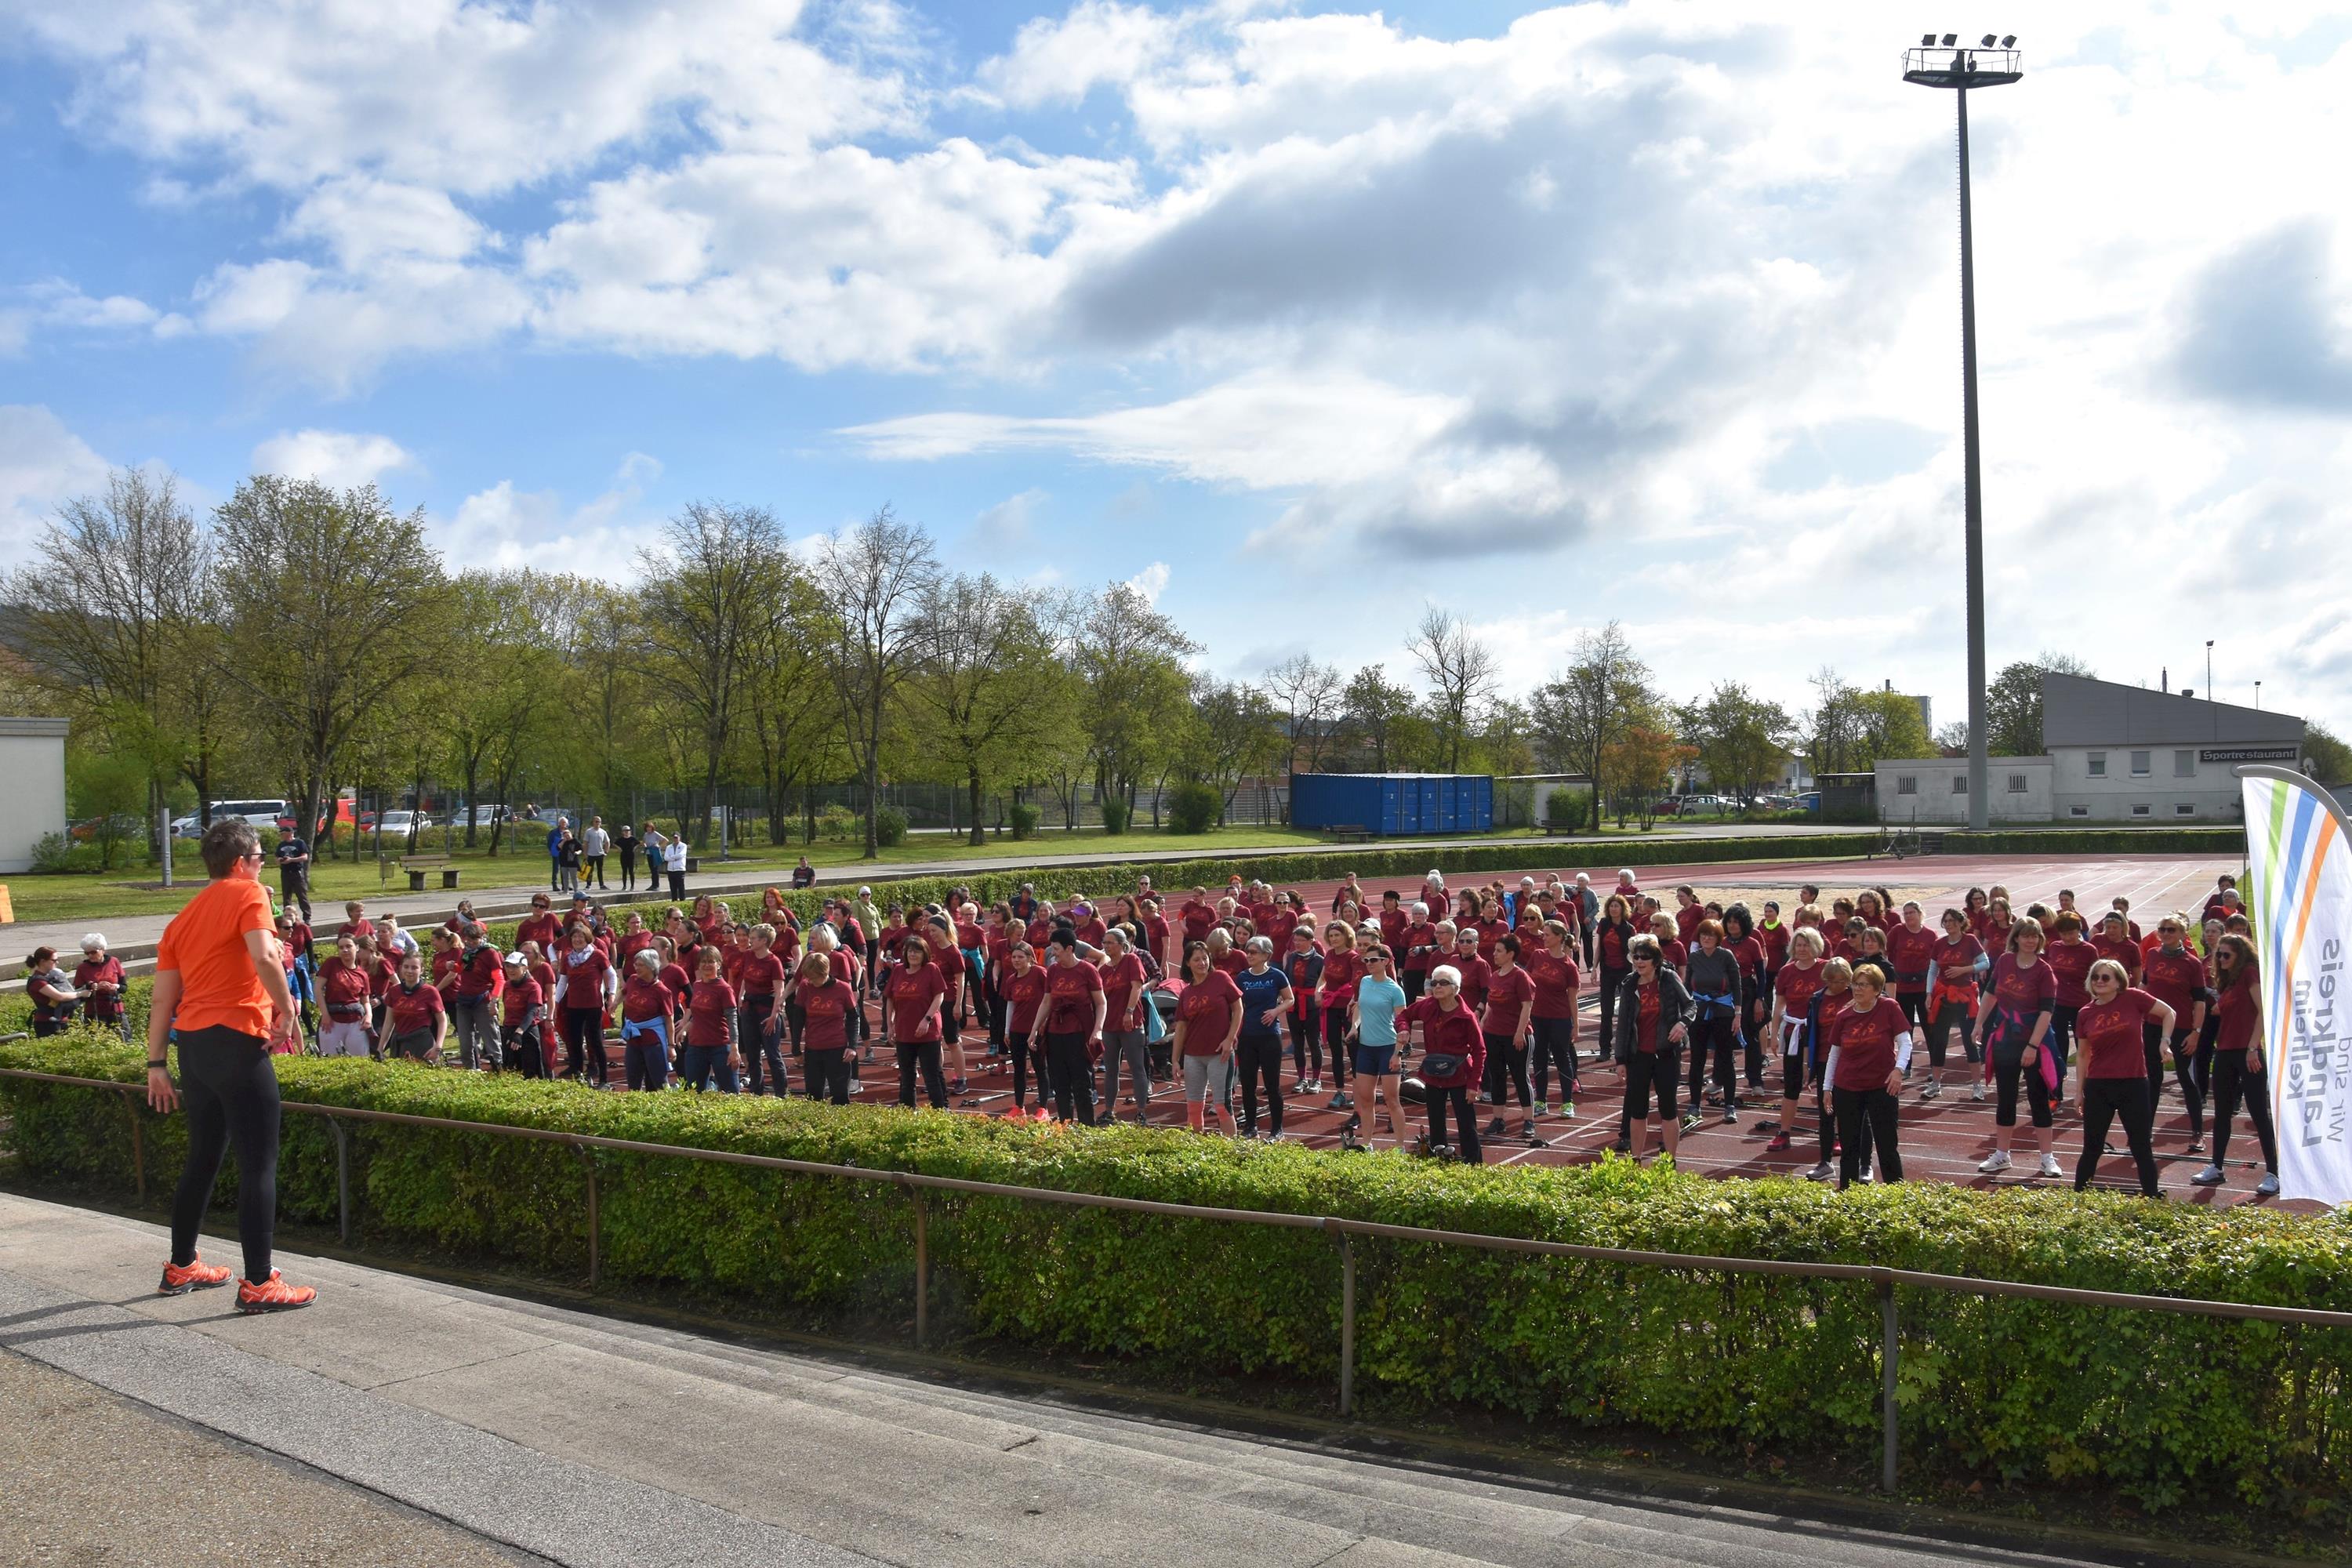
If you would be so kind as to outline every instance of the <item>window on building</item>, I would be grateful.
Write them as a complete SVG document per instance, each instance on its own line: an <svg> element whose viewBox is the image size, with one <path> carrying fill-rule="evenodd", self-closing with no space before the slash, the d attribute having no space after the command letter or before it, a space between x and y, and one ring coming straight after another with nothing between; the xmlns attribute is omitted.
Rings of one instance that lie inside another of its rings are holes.
<svg viewBox="0 0 2352 1568"><path fill-rule="evenodd" d="M2027 775L2021 773L2010 773L2008 777L2008 794L2025 794L2028 790Z"/></svg>
<svg viewBox="0 0 2352 1568"><path fill-rule="evenodd" d="M2085 805L2077 805L2070 807L2069 812L2070 817L2080 818L2086 818L2089 815L2089 808Z"/></svg>
<svg viewBox="0 0 2352 1568"><path fill-rule="evenodd" d="M2137 803L2131 805L2131 816L2135 817L2147 817L2152 816L2152 806L2144 803Z"/></svg>
<svg viewBox="0 0 2352 1568"><path fill-rule="evenodd" d="M2146 751L2133 751L2130 754L2130 765L2131 776L2137 778L2150 776L2152 765L2152 752Z"/></svg>
<svg viewBox="0 0 2352 1568"><path fill-rule="evenodd" d="M2183 778L2195 777L2197 769L2196 752L2191 749L2179 749L2174 752L2174 776Z"/></svg>
<svg viewBox="0 0 2352 1568"><path fill-rule="evenodd" d="M2175 804L2174 812L2176 816L2186 817L2194 816L2197 809L2193 804L2184 803Z"/></svg>
<svg viewBox="0 0 2352 1568"><path fill-rule="evenodd" d="M1969 786L1969 780L1966 773L1955 775L1951 782L1951 794L1958 795L1967 795Z"/></svg>
<svg viewBox="0 0 2352 1568"><path fill-rule="evenodd" d="M2103 750L2087 752L2087 772L2089 776L2097 778L2105 777L2107 754Z"/></svg>
<svg viewBox="0 0 2352 1568"><path fill-rule="evenodd" d="M1898 775L1898 795L1916 795L1918 792L1918 781L1916 775Z"/></svg>

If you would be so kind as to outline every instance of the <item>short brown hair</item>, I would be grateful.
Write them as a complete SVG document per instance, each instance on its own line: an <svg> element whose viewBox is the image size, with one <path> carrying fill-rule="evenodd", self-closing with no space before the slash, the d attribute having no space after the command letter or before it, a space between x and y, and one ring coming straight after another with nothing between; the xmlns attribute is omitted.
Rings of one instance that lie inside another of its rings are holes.
<svg viewBox="0 0 2352 1568"><path fill-rule="evenodd" d="M226 878L236 865L259 848L258 834L249 823L239 817L224 817L215 821L206 828L200 841L200 852L210 879L218 879Z"/></svg>

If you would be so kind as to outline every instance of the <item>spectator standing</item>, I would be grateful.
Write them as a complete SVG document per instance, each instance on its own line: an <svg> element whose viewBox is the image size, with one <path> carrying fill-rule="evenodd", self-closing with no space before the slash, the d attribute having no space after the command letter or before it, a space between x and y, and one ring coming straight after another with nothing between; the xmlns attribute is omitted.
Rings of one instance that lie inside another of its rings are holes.
<svg viewBox="0 0 2352 1568"><path fill-rule="evenodd" d="M172 1248L158 1289L172 1295L227 1283L228 1269L203 1264L194 1243L227 1145L234 1141L238 1155L238 1222L246 1270L236 1305L247 1312L301 1308L316 1298L313 1289L288 1287L271 1265L279 1116L278 1081L268 1058L270 1047L293 1045L297 1014L273 935L268 900L258 880L262 857L257 833L240 818L214 822L200 842L210 881L168 925L159 943L148 1026L146 1095L152 1109L166 1115L184 1104L188 1117L188 1153L173 1202ZM176 1038L181 1079L173 1084L166 1048Z"/></svg>
<svg viewBox="0 0 2352 1568"><path fill-rule="evenodd" d="M668 885L668 897L674 900L684 899L687 865L687 847L682 837L672 837L666 841L663 849L665 868Z"/></svg>
<svg viewBox="0 0 2352 1568"><path fill-rule="evenodd" d="M580 884L583 861L583 845L578 837L567 831L562 836L557 848L557 876L558 890L572 893L577 898L584 896Z"/></svg>
<svg viewBox="0 0 2352 1568"><path fill-rule="evenodd" d="M551 891L566 891L561 879L561 847L571 831L568 818L559 816L555 824L549 831L546 841L546 850L551 862Z"/></svg>
<svg viewBox="0 0 2352 1568"><path fill-rule="evenodd" d="M637 857L640 845L635 827L625 819L613 837L612 844L619 858L623 881L621 890L626 893L635 890Z"/></svg>
<svg viewBox="0 0 2352 1568"><path fill-rule="evenodd" d="M593 816L586 830L582 837L582 850L584 871L582 880L583 887L592 880L598 890L608 890L604 877L604 866L611 842L610 836L603 826L601 816Z"/></svg>
<svg viewBox="0 0 2352 1568"><path fill-rule="evenodd" d="M309 879L311 853L309 842L299 833L299 826L279 838L275 853L281 884L282 902L289 908L299 907L304 922L309 923L311 919Z"/></svg>

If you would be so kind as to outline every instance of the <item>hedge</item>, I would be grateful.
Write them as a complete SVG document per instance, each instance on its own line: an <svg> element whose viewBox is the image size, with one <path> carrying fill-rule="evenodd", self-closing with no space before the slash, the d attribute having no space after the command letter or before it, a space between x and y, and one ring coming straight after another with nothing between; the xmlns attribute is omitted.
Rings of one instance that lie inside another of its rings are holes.
<svg viewBox="0 0 2352 1568"><path fill-rule="evenodd" d="M2151 1204L2114 1194L1988 1192L1926 1182L1844 1193L1785 1179L1715 1182L1612 1160L1573 1168L1471 1168L1135 1128L1064 1129L945 1113L685 1094L622 1094L404 1065L289 1057L276 1063L288 1099L1069 1190L1696 1254L1855 1262L2118 1290L2340 1309L2352 1308L2352 1228L2341 1217ZM1712 1451L1769 1450L1869 1472L1876 1447L1878 1301L1867 1284L1669 1272L1359 1237L1358 1392L1372 1415L1498 1412L1532 1422L1654 1431ZM1904 1289L1901 1394L1906 1473L2113 1487L2149 1510L2198 1503L2336 1530L2352 1479L2352 1333ZM928 1193L935 1311L945 1331L1325 1391L1337 1377L1339 1257L1325 1235ZM883 1184L785 1175L658 1157L599 1155L605 1278L710 1300L908 1316L911 1286L910 1205ZM584 1268L582 1170L572 1149L477 1135L353 1124L354 1191L364 1232L569 1278ZM23 1177L37 1184L128 1186L130 1116L144 1118L150 1187L167 1186L182 1151L180 1121L127 1110L115 1095L0 1079ZM332 1144L320 1118L288 1116L278 1202L296 1219L331 1223L336 1212ZM0 1047L0 1064L130 1081L140 1058L101 1036Z"/></svg>

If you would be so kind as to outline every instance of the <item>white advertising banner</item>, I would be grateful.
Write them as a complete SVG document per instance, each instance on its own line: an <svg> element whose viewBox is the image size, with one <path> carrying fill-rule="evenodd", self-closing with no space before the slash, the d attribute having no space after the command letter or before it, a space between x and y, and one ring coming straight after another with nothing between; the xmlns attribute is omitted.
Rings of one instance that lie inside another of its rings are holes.
<svg viewBox="0 0 2352 1568"><path fill-rule="evenodd" d="M2250 868L2245 904L2254 929L2262 992L2263 1037L2279 1146L2283 1194L2341 1205L2352 1202L2352 1009L2346 960L2352 955L2352 830L2326 790L2288 769L2259 765L2241 768Z"/></svg>

